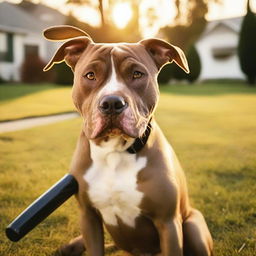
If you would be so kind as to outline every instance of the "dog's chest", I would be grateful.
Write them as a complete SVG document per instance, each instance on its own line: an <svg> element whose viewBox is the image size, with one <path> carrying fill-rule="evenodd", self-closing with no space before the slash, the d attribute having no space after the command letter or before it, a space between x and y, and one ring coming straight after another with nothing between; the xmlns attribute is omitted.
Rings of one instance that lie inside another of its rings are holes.
<svg viewBox="0 0 256 256"><path fill-rule="evenodd" d="M118 225L118 217L126 224L133 227L135 226L135 219L140 213L139 205L143 197L143 193L137 190L137 173L146 166L146 158L143 157L136 159L135 155L132 155L126 152L111 152L106 154L102 157L98 157L83 177L89 185L88 193L89 197L93 204L101 213L105 223L109 225Z"/></svg>

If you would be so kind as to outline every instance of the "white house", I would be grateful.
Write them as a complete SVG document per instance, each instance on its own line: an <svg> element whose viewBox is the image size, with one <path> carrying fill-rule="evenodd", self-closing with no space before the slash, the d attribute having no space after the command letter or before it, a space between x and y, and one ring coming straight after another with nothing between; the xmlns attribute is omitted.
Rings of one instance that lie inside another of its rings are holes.
<svg viewBox="0 0 256 256"><path fill-rule="evenodd" d="M208 23L205 30L197 42L196 45L201 61L202 67L200 75L199 80L218 79L245 79L245 77L241 70L239 65L239 61L237 51L239 36L242 20L244 18L240 17L239 18L235 18L212 21Z"/></svg>
<svg viewBox="0 0 256 256"><path fill-rule="evenodd" d="M54 24L49 17L49 11L47 19L49 22L41 20L41 17L38 13L36 18L33 14L40 8L40 5L36 5L38 8L30 9L17 5L6 2L1 2L0 5L0 77L7 80L20 81L20 68L26 57L31 53L36 54L42 59L48 61L56 48L56 44L50 44L43 38L42 33L43 29ZM64 24L64 21L59 24Z"/></svg>

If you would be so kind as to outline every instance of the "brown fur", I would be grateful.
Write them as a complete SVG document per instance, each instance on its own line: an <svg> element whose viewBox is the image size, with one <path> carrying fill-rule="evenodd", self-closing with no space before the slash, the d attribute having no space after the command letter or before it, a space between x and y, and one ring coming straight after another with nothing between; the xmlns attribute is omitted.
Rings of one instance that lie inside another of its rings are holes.
<svg viewBox="0 0 256 256"><path fill-rule="evenodd" d="M100 213L91 202L87 192L88 186L83 177L92 163L89 140L93 140L98 145L107 140L112 136L119 136L127 147L133 138L141 137L151 119L152 130L147 143L141 151L137 153L137 157L147 156L147 166L139 172L137 178L137 190L143 193L143 198L139 206L141 213L136 219L135 228L125 225L120 218L117 226L105 224L106 228L118 247L133 255L156 255L160 254L164 256L211 256L213 248L212 239L202 214L190 206L185 176L177 158L172 150L153 117L159 94L157 82L157 75L162 66L173 61L181 67L185 72L189 72L187 61L181 49L166 42L158 39L148 39L135 44L95 44L79 30L68 27L63 26L51 28L45 31L45 36L51 40L72 39L64 43L46 67L47 70L56 62L65 60L74 72L73 101L84 120L84 124L71 164L70 171L75 177L79 184L79 191L77 197L81 211L81 217L82 237L77 238L61 250L63 255L80 255L85 248L90 256L104 256L104 239L103 220ZM103 116L97 107L102 96L100 93L111 75L111 56L112 56L119 81L127 86L116 94L123 97L129 106L127 111L117 116ZM131 75L134 70L138 70L144 74L140 79L132 79ZM84 75L92 70L96 74L96 80L85 79ZM124 125L129 121L130 126L128 128Z"/></svg>

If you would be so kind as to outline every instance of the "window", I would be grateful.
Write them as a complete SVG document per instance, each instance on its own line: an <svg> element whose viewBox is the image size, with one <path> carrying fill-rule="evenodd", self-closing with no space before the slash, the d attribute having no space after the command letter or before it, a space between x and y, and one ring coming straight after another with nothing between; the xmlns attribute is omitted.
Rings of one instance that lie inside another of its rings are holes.
<svg viewBox="0 0 256 256"><path fill-rule="evenodd" d="M6 52L7 50L7 34L2 32L0 32L0 52L3 53L1 52Z"/></svg>
<svg viewBox="0 0 256 256"><path fill-rule="evenodd" d="M215 59L217 59L222 60L227 59L231 57L236 54L236 49L237 51L236 47L223 47L221 48L213 48L212 50L212 54Z"/></svg>
<svg viewBox="0 0 256 256"><path fill-rule="evenodd" d="M0 61L11 62L13 62L13 34L9 33L5 33L1 32L0 35Z"/></svg>

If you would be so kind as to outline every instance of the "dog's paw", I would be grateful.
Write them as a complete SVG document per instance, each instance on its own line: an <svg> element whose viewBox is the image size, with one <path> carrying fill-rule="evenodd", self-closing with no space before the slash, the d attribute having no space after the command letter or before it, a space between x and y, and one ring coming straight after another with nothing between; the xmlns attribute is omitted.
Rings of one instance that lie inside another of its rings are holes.
<svg viewBox="0 0 256 256"><path fill-rule="evenodd" d="M85 250L85 248L83 240L81 236L78 237L74 239L68 244L64 245L61 247L59 249L56 254L56 256L81 256Z"/></svg>
<svg viewBox="0 0 256 256"><path fill-rule="evenodd" d="M65 245L60 248L59 249L57 253L58 256L81 256L85 250L85 248L80 246L67 244L68 245Z"/></svg>

